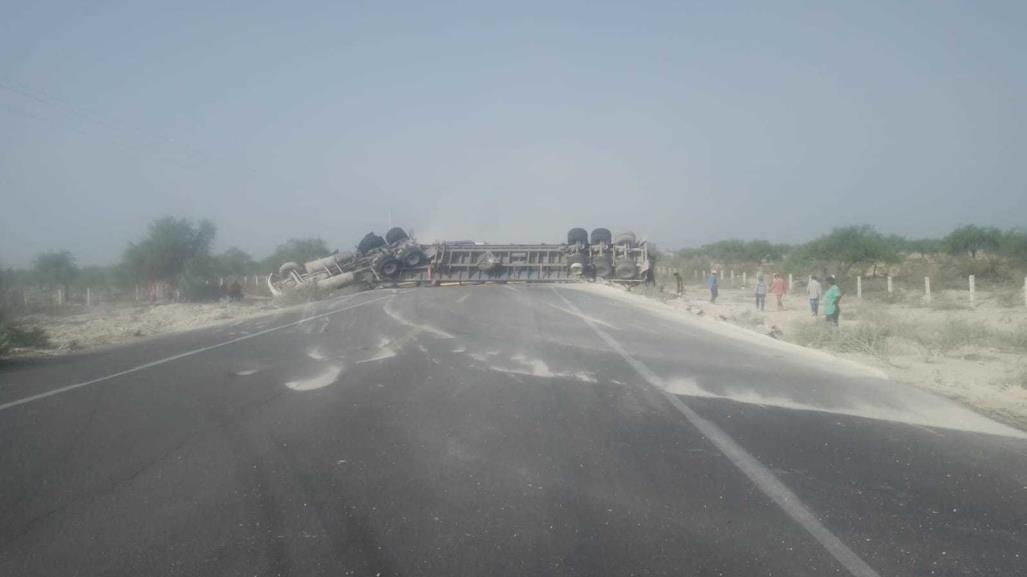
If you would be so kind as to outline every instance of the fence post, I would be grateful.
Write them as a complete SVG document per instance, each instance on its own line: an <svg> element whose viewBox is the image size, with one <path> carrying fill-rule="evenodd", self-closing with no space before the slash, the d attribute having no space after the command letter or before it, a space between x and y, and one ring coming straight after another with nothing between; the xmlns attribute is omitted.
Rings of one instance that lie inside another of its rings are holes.
<svg viewBox="0 0 1027 577"><path fill-rule="evenodd" d="M857 275L857 298L862 299L862 275Z"/></svg>
<svg viewBox="0 0 1027 577"><path fill-rule="evenodd" d="M969 281L970 303L971 307L974 307L975 303L975 275L971 274L969 277Z"/></svg>
<svg viewBox="0 0 1027 577"><path fill-rule="evenodd" d="M929 277L925 276L924 279L924 283L925 299L927 302L931 302L931 294L930 281Z"/></svg>
<svg viewBox="0 0 1027 577"><path fill-rule="evenodd" d="M888 274L887 279L887 292L890 294L894 293L893 292L893 285L892 276Z"/></svg>

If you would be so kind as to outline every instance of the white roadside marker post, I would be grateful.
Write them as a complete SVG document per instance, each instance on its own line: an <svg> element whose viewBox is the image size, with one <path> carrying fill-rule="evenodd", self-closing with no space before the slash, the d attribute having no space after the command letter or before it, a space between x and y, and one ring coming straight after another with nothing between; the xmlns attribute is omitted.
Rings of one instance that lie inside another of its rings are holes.
<svg viewBox="0 0 1027 577"><path fill-rule="evenodd" d="M930 303L931 299L931 294L930 281L929 277L925 276L924 281L925 301Z"/></svg>
<svg viewBox="0 0 1027 577"><path fill-rule="evenodd" d="M972 309L975 305L975 275L971 274L968 279L969 283L970 303Z"/></svg>
<svg viewBox="0 0 1027 577"><path fill-rule="evenodd" d="M857 297L858 299L862 299L862 277L861 275L857 275Z"/></svg>
<svg viewBox="0 0 1027 577"><path fill-rule="evenodd" d="M889 294L893 294L893 285L892 276L888 274L887 281L887 290Z"/></svg>
<svg viewBox="0 0 1027 577"><path fill-rule="evenodd" d="M89 307L92 305L91 292L90 288L88 286L86 289L86 306Z"/></svg>
<svg viewBox="0 0 1027 577"><path fill-rule="evenodd" d="M790 293L793 289L793 274L789 272L788 279L787 292L789 292Z"/></svg>

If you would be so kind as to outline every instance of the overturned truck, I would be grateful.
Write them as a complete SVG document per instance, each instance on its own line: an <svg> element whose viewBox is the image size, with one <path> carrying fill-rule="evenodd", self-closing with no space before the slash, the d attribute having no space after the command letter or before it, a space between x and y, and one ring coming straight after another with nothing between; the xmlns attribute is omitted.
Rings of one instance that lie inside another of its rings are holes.
<svg viewBox="0 0 1027 577"><path fill-rule="evenodd" d="M384 237L369 232L360 242L355 252L340 252L302 264L293 262L283 263L276 275L270 275L267 280L271 293L277 296L302 287L330 290L352 285L367 288L386 286L409 286L503 282L573 282L603 280L624 284L637 284L652 281L652 260L645 240L640 241L630 232L614 235L606 228L596 228L591 233L581 228L570 229L565 244L492 244L467 241L449 241L422 245L400 228L391 228Z"/></svg>

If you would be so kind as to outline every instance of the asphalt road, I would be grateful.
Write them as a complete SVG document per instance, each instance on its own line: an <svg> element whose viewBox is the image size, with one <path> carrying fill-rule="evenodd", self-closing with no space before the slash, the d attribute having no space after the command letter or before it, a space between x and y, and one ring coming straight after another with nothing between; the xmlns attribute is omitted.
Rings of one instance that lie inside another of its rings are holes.
<svg viewBox="0 0 1027 577"><path fill-rule="evenodd" d="M0 575L728 575L1027 575L1027 442L1023 434L913 389L836 367L824 359L713 332L592 291L563 287L497 285L362 293L235 325L158 338L89 354L0 364Z"/></svg>

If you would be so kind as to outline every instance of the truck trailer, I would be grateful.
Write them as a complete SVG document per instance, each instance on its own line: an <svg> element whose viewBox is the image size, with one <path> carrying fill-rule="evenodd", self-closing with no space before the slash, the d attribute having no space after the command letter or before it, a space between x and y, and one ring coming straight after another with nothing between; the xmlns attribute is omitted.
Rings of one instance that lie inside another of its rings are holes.
<svg viewBox="0 0 1027 577"><path fill-rule="evenodd" d="M275 296L303 287L331 290L355 284L363 288L516 282L537 283L555 283L603 281L629 285L652 282L652 259L645 240L638 241L633 233L622 233L615 236L606 228L596 228L591 233L581 228L573 228L568 232L566 244L496 244L467 241L445 241L423 244L410 237L402 228L389 229L384 238L370 232L360 241L355 252L340 252L304 263L287 262L281 265L277 274L268 275L267 284Z"/></svg>

